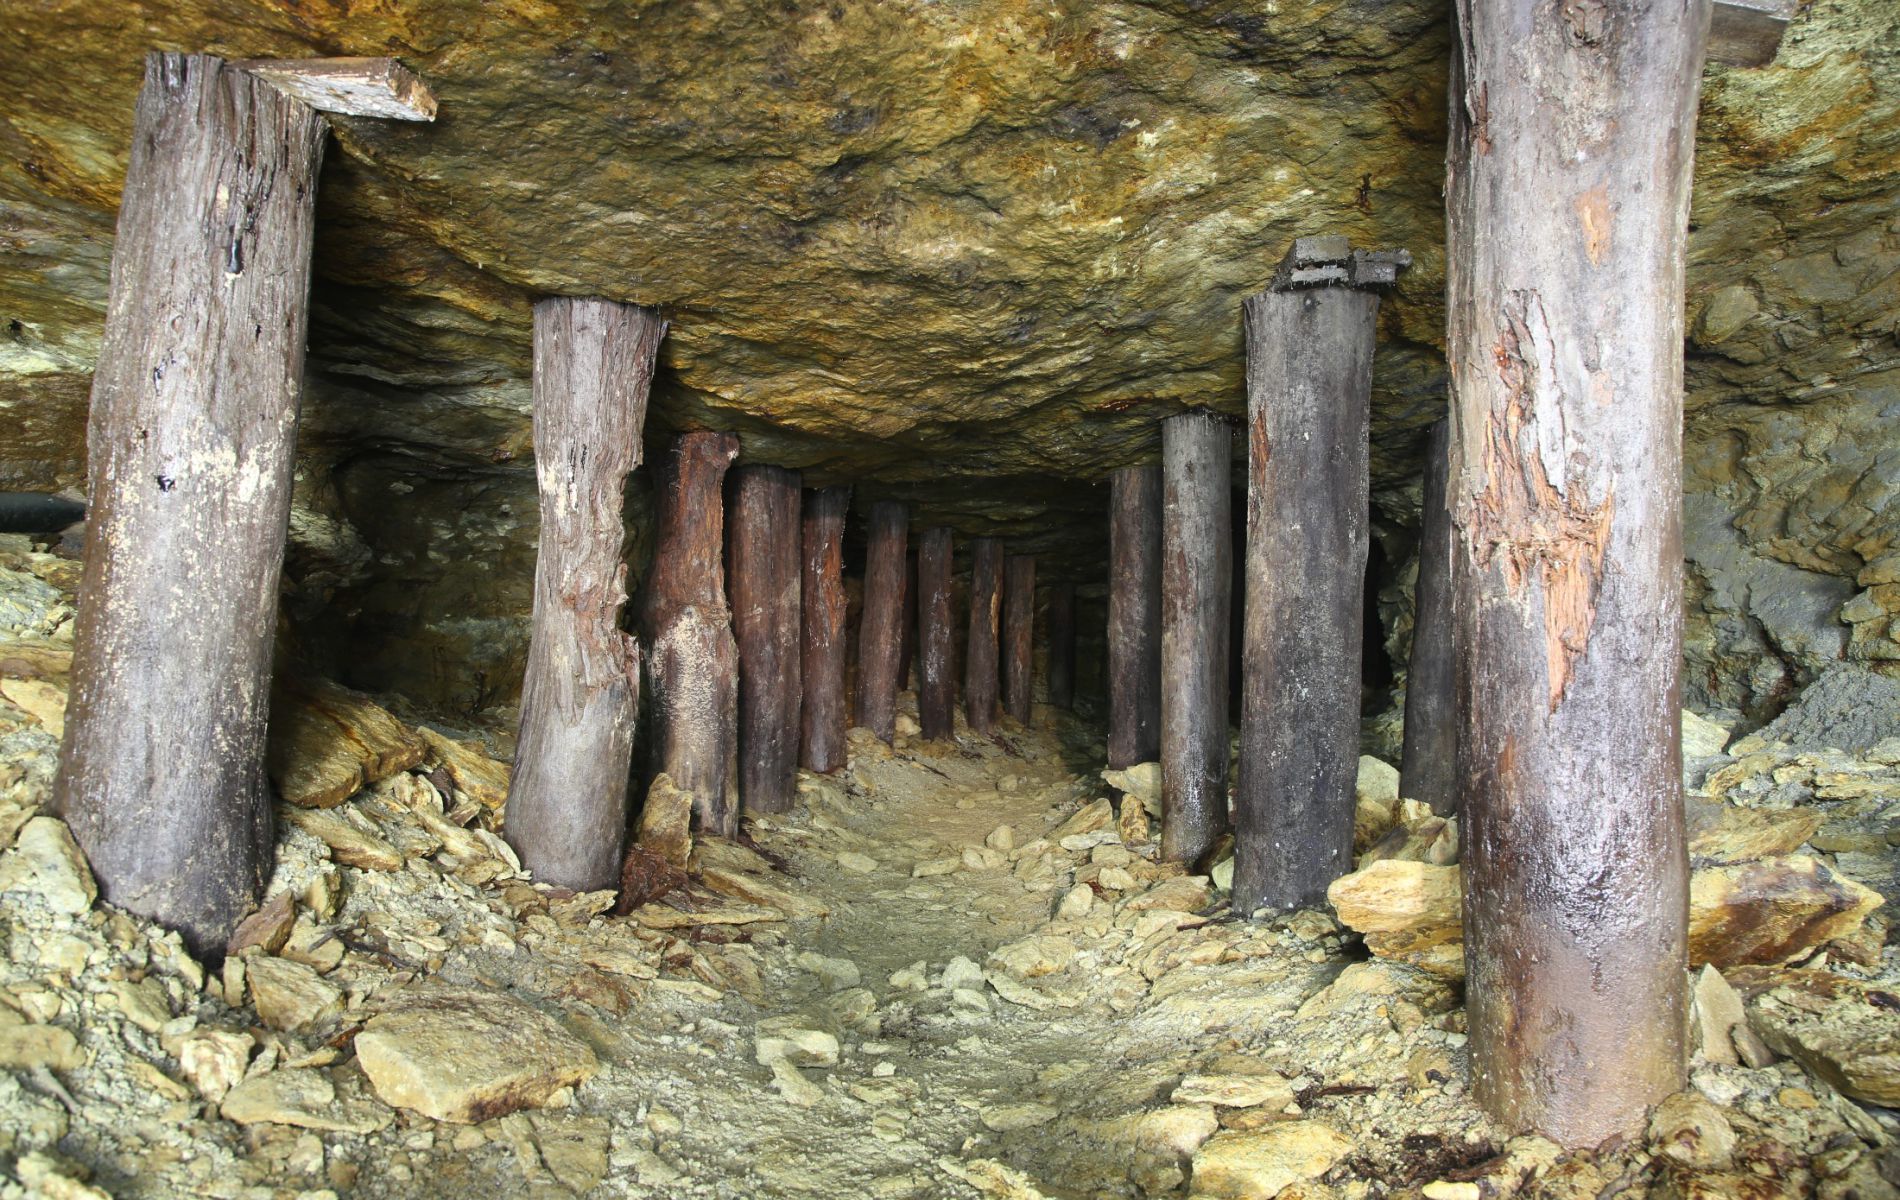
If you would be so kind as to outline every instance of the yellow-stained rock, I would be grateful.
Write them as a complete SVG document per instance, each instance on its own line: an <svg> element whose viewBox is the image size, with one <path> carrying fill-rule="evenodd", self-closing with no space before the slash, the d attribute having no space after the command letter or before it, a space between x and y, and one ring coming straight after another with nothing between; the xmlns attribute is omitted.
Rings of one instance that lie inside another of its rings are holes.
<svg viewBox="0 0 1900 1200"><path fill-rule="evenodd" d="M1291 1185L1321 1176L1350 1151L1355 1143L1349 1137L1321 1121L1305 1120L1284 1123L1258 1131L1218 1133L1194 1154L1191 1181L1194 1194L1221 1200L1273 1200Z"/></svg>
<svg viewBox="0 0 1900 1200"><path fill-rule="evenodd" d="M413 1109L437 1120L459 1123L483 1122L524 1108L540 1107L560 1088L579 1085L597 1073L598 1062L593 1052L554 1020L518 1000L492 992L445 988L420 990L396 998L393 1008L371 1019L354 1040L357 1057L377 1096L391 1106Z"/></svg>
<svg viewBox="0 0 1900 1200"><path fill-rule="evenodd" d="M366 697L329 683L279 686L272 696L267 770L280 795L287 803L308 808L334 808L367 785L420 764L428 750L423 739Z"/></svg>
<svg viewBox="0 0 1900 1200"><path fill-rule="evenodd" d="M1693 871L1691 878L1689 953L1692 966L1713 962L1720 967L1787 962L1859 927L1883 902L1879 894L1842 876L1813 858L1788 856Z"/></svg>

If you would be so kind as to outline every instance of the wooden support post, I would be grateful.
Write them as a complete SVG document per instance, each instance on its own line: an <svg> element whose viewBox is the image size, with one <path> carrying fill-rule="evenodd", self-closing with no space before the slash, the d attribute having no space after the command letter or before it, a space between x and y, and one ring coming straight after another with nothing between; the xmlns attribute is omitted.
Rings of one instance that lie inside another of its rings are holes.
<svg viewBox="0 0 1900 1200"><path fill-rule="evenodd" d="M1458 811L1458 793L1455 752L1458 717L1455 689L1450 584L1451 521L1445 498L1449 465L1449 424L1443 419L1432 427L1427 444L1423 484L1413 629L1405 697L1400 794L1430 805L1434 812L1447 816Z"/></svg>
<svg viewBox="0 0 1900 1200"><path fill-rule="evenodd" d="M1107 687L1109 706L1108 765L1116 770L1158 759L1160 750L1161 628L1161 473L1158 464L1122 468L1111 476L1109 585L1107 639Z"/></svg>
<svg viewBox="0 0 1900 1200"><path fill-rule="evenodd" d="M1047 686L1049 703L1055 708L1072 709L1074 702L1076 657L1075 592L1073 584L1060 582L1049 587L1047 614L1048 635Z"/></svg>
<svg viewBox="0 0 1900 1200"><path fill-rule="evenodd" d="M1004 567L1003 659L1004 663L1003 705L1005 713L1026 726L1032 717L1033 635L1035 600L1035 557L1023 555L1006 556Z"/></svg>
<svg viewBox="0 0 1900 1200"><path fill-rule="evenodd" d="M1458 0L1447 187L1453 611L1461 721L1456 752L1463 799L1464 938L1473 1095L1505 1129L1531 1129L1571 1147L1641 1130L1646 1108L1684 1086L1687 877L1680 770L1681 448L1686 229L1708 3L1651 4L1630 0L1555 7L1538 0Z"/></svg>
<svg viewBox="0 0 1900 1200"><path fill-rule="evenodd" d="M1228 824L1227 786L1229 758L1227 683L1231 560L1231 432L1225 419L1199 410L1163 420L1161 667L1161 761L1163 772L1163 824L1161 854L1164 860L1193 863L1209 850Z"/></svg>
<svg viewBox="0 0 1900 1200"><path fill-rule="evenodd" d="M900 595L901 633L899 656L895 680L896 691L901 693L912 686L918 647L918 566L916 549L907 552L902 588Z"/></svg>
<svg viewBox="0 0 1900 1200"><path fill-rule="evenodd" d="M986 737L994 733L998 706L1000 651L999 640L1003 560L1002 543L996 538L975 538L971 544L970 618L966 645L965 702L968 724L973 732Z"/></svg>
<svg viewBox="0 0 1900 1200"><path fill-rule="evenodd" d="M955 687L952 618L952 533L948 527L933 527L921 536L917 556L919 679L917 693L922 736L928 739L951 738L954 734Z"/></svg>
<svg viewBox="0 0 1900 1200"><path fill-rule="evenodd" d="M817 773L831 773L843 768L846 758L846 730L845 669L847 600L842 577L843 528L852 490L846 485L805 492L802 527L803 572L802 583L802 766Z"/></svg>
<svg viewBox="0 0 1900 1200"><path fill-rule="evenodd" d="M1333 262L1349 270L1353 257L1343 237L1297 240L1273 287L1244 302L1249 407L1245 639L1240 764L1235 797L1234 912L1323 906L1328 884L1351 869L1359 737L1365 567L1368 549L1368 434L1377 295L1331 279L1303 286L1289 281L1293 271Z"/></svg>
<svg viewBox="0 0 1900 1200"><path fill-rule="evenodd" d="M870 506L867 524L867 550L860 629L856 703L857 723L888 743L894 736L895 706L903 623L908 515L905 504L880 500Z"/></svg>
<svg viewBox="0 0 1900 1200"><path fill-rule="evenodd" d="M639 688L639 645L618 627L625 586L623 509L626 478L638 461L650 382L666 324L655 311L610 301L556 297L534 305L533 413L535 461L540 497L540 528L529 655L524 682L518 743L505 812L505 837L537 881L579 890L610 888L617 883L628 817L628 789Z"/></svg>
<svg viewBox="0 0 1900 1200"><path fill-rule="evenodd" d="M303 366L315 192L326 127L317 112L213 57L158 53L147 57L115 241L105 334L94 377L88 430L90 519L77 607L70 697L54 805L72 827L108 902L178 930L197 954L219 954L238 919L257 900L271 869L273 836L264 747L278 587L286 535Z"/></svg>
<svg viewBox="0 0 1900 1200"><path fill-rule="evenodd" d="M801 475L794 470L754 463L734 470L728 550L729 592L739 664L738 725L739 797L745 813L787 812L794 800L801 725L802 680L800 644Z"/></svg>
<svg viewBox="0 0 1900 1200"><path fill-rule="evenodd" d="M723 480L740 444L733 434L699 431L682 434L675 441L656 483L657 534L652 567L643 590L640 627L647 646L648 689L653 699L653 734L658 768L692 796L695 814L703 831L728 837L736 831L737 807L729 793L731 763L734 757L737 695L737 651L725 594Z"/></svg>

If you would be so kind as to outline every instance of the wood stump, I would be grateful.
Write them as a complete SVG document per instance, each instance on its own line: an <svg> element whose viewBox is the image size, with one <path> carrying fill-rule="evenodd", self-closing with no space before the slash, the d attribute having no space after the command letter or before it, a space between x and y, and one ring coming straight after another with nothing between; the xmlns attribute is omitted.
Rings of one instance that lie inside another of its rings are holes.
<svg viewBox="0 0 1900 1200"><path fill-rule="evenodd" d="M846 762L846 713L845 672L847 599L842 576L843 531L851 490L847 485L806 491L802 525L803 574L802 579L802 766L825 775L841 769Z"/></svg>
<svg viewBox="0 0 1900 1200"><path fill-rule="evenodd" d="M701 830L730 837L737 828L737 798L729 794L736 739L737 651L725 594L723 480L740 446L733 434L698 431L678 436L662 468L656 487L657 534L652 567L642 592L641 627L647 646L648 689L653 701L654 768L690 794Z"/></svg>
<svg viewBox="0 0 1900 1200"><path fill-rule="evenodd" d="M1160 758L1161 625L1161 471L1157 464L1118 469L1111 478L1109 587L1107 637L1107 686L1109 705L1108 766L1117 770Z"/></svg>
<svg viewBox="0 0 1900 1200"><path fill-rule="evenodd" d="M505 813L505 837L537 881L584 891L616 886L628 822L628 791L639 688L639 646L619 626L625 583L623 510L626 478L638 463L649 385L666 324L655 311L603 300L548 298L534 305L533 423L540 524L530 647L523 689L518 744Z"/></svg>
<svg viewBox="0 0 1900 1200"><path fill-rule="evenodd" d="M1225 419L1207 412L1190 412L1163 420L1161 635L1161 762L1163 770L1163 826L1160 853L1165 860L1193 863L1202 857L1228 825L1228 649L1231 576L1231 432Z"/></svg>
<svg viewBox="0 0 1900 1200"><path fill-rule="evenodd" d="M1033 637L1035 602L1035 557L1026 555L1006 556L1004 567L1003 644L1004 655L1003 706L1006 713L1025 726L1030 722L1032 709Z"/></svg>
<svg viewBox="0 0 1900 1200"><path fill-rule="evenodd" d="M105 332L94 377L88 432L90 514L85 561L78 593L70 694L54 807L70 825L108 902L180 932L194 953L218 957L238 920L259 898L272 866L273 826L264 750L278 590L287 527L303 370L315 194L326 126L316 111L212 56L150 54L136 109L114 248Z"/></svg>
<svg viewBox="0 0 1900 1200"><path fill-rule="evenodd" d="M1048 634L1047 687L1049 703L1054 707L1067 710L1074 706L1076 659L1075 593L1073 584L1061 583L1050 586L1048 593L1047 618Z"/></svg>
<svg viewBox="0 0 1900 1200"><path fill-rule="evenodd" d="M946 527L933 527L920 537L917 560L919 655L918 707L922 736L928 739L944 739L954 736L955 681L952 621L952 531Z"/></svg>
<svg viewBox="0 0 1900 1200"><path fill-rule="evenodd" d="M738 778L741 807L747 813L787 812L795 798L801 723L802 685L800 633L801 477L798 471L754 463L734 470L728 537L729 597L738 652Z"/></svg>
<svg viewBox="0 0 1900 1200"><path fill-rule="evenodd" d="M985 736L994 734L998 707L1000 651L999 641L1003 562L1002 543L996 538L975 538L971 543L970 618L966 645L965 704L968 723L973 732Z"/></svg>
<svg viewBox="0 0 1900 1200"><path fill-rule="evenodd" d="M867 551L860 629L856 704L857 724L870 729L879 738L889 743L894 735L895 707L901 651L905 583L908 510L901 502L879 501L871 504L867 519Z"/></svg>
<svg viewBox="0 0 1900 1200"><path fill-rule="evenodd" d="M1402 795L1429 804L1434 812L1447 816L1457 811L1456 736L1458 717L1455 686L1450 583L1451 519L1446 503L1449 465L1449 422L1442 420L1433 425L1428 440L1424 472L1413 630L1404 707L1403 744L1400 770Z"/></svg>

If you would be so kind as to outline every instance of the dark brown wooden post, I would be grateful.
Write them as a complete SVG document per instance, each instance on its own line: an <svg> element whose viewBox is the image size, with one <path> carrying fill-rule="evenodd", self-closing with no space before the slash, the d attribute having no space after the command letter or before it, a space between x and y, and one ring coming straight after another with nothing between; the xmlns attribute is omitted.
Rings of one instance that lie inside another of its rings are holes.
<svg viewBox="0 0 1900 1200"><path fill-rule="evenodd" d="M1000 652L999 639L1003 562L1002 543L996 538L975 538L971 544L970 617L966 647L965 702L968 724L973 732L987 737L994 732L998 705Z"/></svg>
<svg viewBox="0 0 1900 1200"><path fill-rule="evenodd" d="M856 703L857 723L888 743L894 736L895 704L903 622L908 514L905 504L880 500L870 506L867 523L867 551L859 641L859 662Z"/></svg>
<svg viewBox="0 0 1900 1200"><path fill-rule="evenodd" d="M737 807L728 793L736 740L737 653L726 597L722 558L724 520L723 479L740 446L733 434L700 431L683 434L675 440L656 485L657 533L652 567L643 590L641 624L648 651L646 663L658 770L691 795L701 829L727 837L736 830Z"/></svg>
<svg viewBox="0 0 1900 1200"><path fill-rule="evenodd" d="M277 596L288 517L304 353L315 191L326 126L318 112L213 57L161 53L147 57L114 247L106 329L94 377L88 430L90 518L75 630L71 691L54 805L71 826L109 902L178 930L196 953L219 953L238 919L255 903L271 870L273 831L263 752Z"/></svg>
<svg viewBox="0 0 1900 1200"><path fill-rule="evenodd" d="M1401 794L1430 805L1434 812L1446 816L1458 810L1458 793L1455 754L1458 716L1453 666L1453 633L1450 604L1450 514L1446 506L1449 442L1449 421L1439 420L1428 437L1424 469L1413 630L1406 687L1401 765Z"/></svg>
<svg viewBox="0 0 1900 1200"><path fill-rule="evenodd" d="M918 646L918 567L916 550L912 548L907 554L900 597L901 635L895 682L896 692L901 693L912 686Z"/></svg>
<svg viewBox="0 0 1900 1200"><path fill-rule="evenodd" d="M1109 585L1107 639L1107 687L1109 704L1108 765L1115 770L1158 759L1160 750L1161 629L1161 473L1158 464L1122 468L1111 476Z"/></svg>
<svg viewBox="0 0 1900 1200"><path fill-rule="evenodd" d="M729 593L739 664L738 778L740 802L745 813L775 813L789 810L795 797L801 721L802 681L800 642L801 477L799 471L751 463L733 471L731 517L728 534Z"/></svg>
<svg viewBox="0 0 1900 1200"><path fill-rule="evenodd" d="M1161 854L1165 860L1191 862L1201 858L1227 826L1227 787L1229 755L1227 683L1231 560L1231 432L1225 419L1207 412L1189 412L1163 420L1161 672L1161 762L1163 770L1163 824Z"/></svg>
<svg viewBox="0 0 1900 1200"><path fill-rule="evenodd" d="M1628 0L1557 6L1537 0L1459 0L1448 156L1448 353L1452 406L1450 498L1460 728L1456 754L1463 798L1467 999L1474 1095L1500 1124L1580 1147L1641 1129L1646 1107L1684 1086L1687 862L1683 842L1678 699L1682 578L1680 453L1686 224L1708 3L1651 4Z"/></svg>
<svg viewBox="0 0 1900 1200"><path fill-rule="evenodd" d="M802 766L817 773L832 773L844 767L846 725L845 668L847 600L842 577L843 531L851 490L847 485L806 492L804 499L802 530L803 567L802 590Z"/></svg>
<svg viewBox="0 0 1900 1200"><path fill-rule="evenodd" d="M952 621L952 533L948 527L933 527L921 535L917 557L919 671L918 696L919 718L923 736L931 740L954 736L955 683Z"/></svg>
<svg viewBox="0 0 1900 1200"><path fill-rule="evenodd" d="M1074 703L1076 654L1075 593L1073 583L1060 583L1049 587L1047 608L1048 642L1047 688L1049 703L1056 708L1071 709Z"/></svg>
<svg viewBox="0 0 1900 1200"><path fill-rule="evenodd" d="M1026 555L1009 555L1004 562L1003 662L1003 706L1006 713L1020 723L1028 725L1032 712L1033 637L1035 598L1035 557Z"/></svg>
<svg viewBox="0 0 1900 1200"><path fill-rule="evenodd" d="M540 498L540 527L530 647L524 683L517 751L508 796L503 832L535 880L584 891L615 886L628 820L628 787L639 686L639 647L618 625L625 589L623 509L626 477L637 465L650 382L666 324L655 311L604 300L548 298L534 305L533 413L535 460Z"/></svg>
<svg viewBox="0 0 1900 1200"><path fill-rule="evenodd" d="M1272 289L1247 299L1244 308L1249 403L1245 643L1240 761L1235 798L1234 912L1322 906L1328 884L1351 869L1359 737L1364 575L1368 543L1368 430L1377 294L1350 286L1354 258L1343 237L1297 240ZM1301 269L1317 280L1294 282Z"/></svg>

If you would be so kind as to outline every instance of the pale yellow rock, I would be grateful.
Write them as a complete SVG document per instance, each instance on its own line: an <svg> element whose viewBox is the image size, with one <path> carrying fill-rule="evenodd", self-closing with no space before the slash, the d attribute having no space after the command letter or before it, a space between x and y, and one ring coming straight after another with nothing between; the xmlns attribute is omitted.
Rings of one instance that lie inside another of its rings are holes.
<svg viewBox="0 0 1900 1200"><path fill-rule="evenodd" d="M1007 861L1001 852L987 847L969 846L962 851L961 860L963 868L974 871L995 870L1004 866Z"/></svg>
<svg viewBox="0 0 1900 1200"><path fill-rule="evenodd" d="M1832 940L1855 932L1883 902L1883 897L1810 857L1793 855L1692 871L1690 893L1689 956L1692 967L1711 962L1721 967L1789 962Z"/></svg>
<svg viewBox="0 0 1900 1200"><path fill-rule="evenodd" d="M269 1071L247 1078L230 1089L220 1105L220 1115L232 1122L245 1125L267 1123L343 1133L368 1134L388 1126L393 1118L388 1109L370 1103L339 1101L333 1083L320 1071L311 1069L288 1068Z"/></svg>
<svg viewBox="0 0 1900 1200"><path fill-rule="evenodd" d="M1684 806L1689 855L1695 864L1731 864L1791 853L1812 838L1820 828L1826 813L1813 808L1755 809L1688 796Z"/></svg>
<svg viewBox="0 0 1900 1200"><path fill-rule="evenodd" d="M821 1030L801 1028L789 1024L771 1028L762 1025L755 1035L755 1061L768 1067L775 1061L784 1060L801 1067L829 1067L839 1064L841 1049L836 1036Z"/></svg>
<svg viewBox="0 0 1900 1200"><path fill-rule="evenodd" d="M114 980L109 985L109 995L121 1014L132 1024L150 1034L157 1034L172 1018L171 1004L164 988L157 977L148 976L136 982L129 980Z"/></svg>
<svg viewBox="0 0 1900 1200"><path fill-rule="evenodd" d="M1670 1095L1655 1107L1648 1129L1649 1140L1659 1153L1687 1166L1702 1169L1721 1169L1729 1166L1737 1140L1732 1126L1719 1108L1699 1092L1691 1090Z"/></svg>
<svg viewBox="0 0 1900 1200"><path fill-rule="evenodd" d="M478 743L456 741L424 725L415 731L425 744L431 757L448 772L453 786L486 808L499 811L504 805L510 779L509 764L490 757Z"/></svg>
<svg viewBox="0 0 1900 1200"><path fill-rule="evenodd" d="M1048 839L1059 843L1065 838L1091 833L1108 828L1115 820L1113 806L1106 797L1090 801L1047 835Z"/></svg>
<svg viewBox="0 0 1900 1200"><path fill-rule="evenodd" d="M219 1102L244 1075L255 1041L248 1033L214 1028L200 1028L167 1046L179 1061L181 1071L203 1097L214 1103Z"/></svg>
<svg viewBox="0 0 1900 1200"><path fill-rule="evenodd" d="M1123 770L1107 769L1100 774L1106 783L1136 800L1144 813L1158 817L1161 813L1162 773L1159 762L1147 762L1134 765Z"/></svg>
<svg viewBox="0 0 1900 1200"><path fill-rule="evenodd" d="M1396 806L1400 798L1400 777L1398 769L1371 755L1361 755L1358 761L1355 788L1356 801L1373 803L1390 811Z"/></svg>
<svg viewBox="0 0 1900 1200"><path fill-rule="evenodd" d="M1055 914L1057 919L1071 921L1081 920L1086 917L1094 906L1094 891L1086 884L1077 884L1066 892L1059 903Z"/></svg>
<svg viewBox="0 0 1900 1200"><path fill-rule="evenodd" d="M655 777L647 792L640 814L636 839L641 846L657 855L671 866L684 869L692 856L693 842L690 830L693 798L690 792L679 787L668 774L662 772Z"/></svg>
<svg viewBox="0 0 1900 1200"><path fill-rule="evenodd" d="M1052 1106L1033 1102L1020 1102L989 1105L979 1109L979 1118L984 1127L994 1132L1006 1133L1044 1125L1059 1115L1061 1111Z"/></svg>
<svg viewBox="0 0 1900 1200"><path fill-rule="evenodd" d="M27 1023L16 1016L8 1009L0 1006L0 1068L23 1070L42 1068L60 1071L72 1070L85 1064L85 1055L75 1035L67 1029L54 1025Z"/></svg>
<svg viewBox="0 0 1900 1200"><path fill-rule="evenodd" d="M323 809L340 804L365 786L420 764L428 750L423 739L365 696L329 683L285 683L274 691L270 707L271 727L266 769L281 798L293 805Z"/></svg>
<svg viewBox="0 0 1900 1200"><path fill-rule="evenodd" d="M1204 876L1187 875L1165 879L1125 902L1124 911L1135 912L1158 910L1192 913L1206 907L1211 898L1210 881Z"/></svg>
<svg viewBox="0 0 1900 1200"><path fill-rule="evenodd" d="M1691 996L1693 1047L1709 1062L1763 1067L1771 1064L1776 1058L1748 1025L1745 1007L1741 997L1713 965L1704 965L1696 977Z"/></svg>
<svg viewBox="0 0 1900 1200"><path fill-rule="evenodd" d="M1039 934L997 948L989 957L989 964L1016 979L1031 979L1053 974L1062 970L1073 960L1077 952L1076 944L1067 938Z"/></svg>
<svg viewBox="0 0 1900 1200"><path fill-rule="evenodd" d="M83 856L64 821L40 815L27 821L19 830L13 848L0 855L0 895L13 894L18 898L31 897L54 912L75 915L88 911L97 897L96 885Z"/></svg>
<svg viewBox="0 0 1900 1200"><path fill-rule="evenodd" d="M1328 897L1343 924L1362 932L1409 932L1422 928L1461 924L1460 869L1398 859L1382 859L1335 881L1328 887Z"/></svg>
<svg viewBox="0 0 1900 1200"><path fill-rule="evenodd" d="M33 717L55 738L63 737L65 712L67 705L67 690L47 680L0 678L0 696Z"/></svg>
<svg viewBox="0 0 1900 1200"><path fill-rule="evenodd" d="M857 851L842 851L836 857L839 866L848 871L860 874L868 874L877 870L879 864L875 858Z"/></svg>
<svg viewBox="0 0 1900 1200"><path fill-rule="evenodd" d="M989 833L985 839L985 846L993 850L1006 853L1016 848L1015 831L1010 825L1004 824L998 826Z"/></svg>
<svg viewBox="0 0 1900 1200"><path fill-rule="evenodd" d="M1276 1111L1293 1102L1294 1094L1289 1084L1277 1075L1191 1075L1184 1078L1170 1097L1177 1104L1208 1104L1220 1107L1243 1108L1263 1106Z"/></svg>
<svg viewBox="0 0 1900 1200"><path fill-rule="evenodd" d="M51 1155L38 1151L32 1151L21 1156L14 1166L14 1172L19 1182L27 1188L26 1195L36 1200L112 1200L110 1193L73 1177Z"/></svg>
<svg viewBox="0 0 1900 1200"><path fill-rule="evenodd" d="M227 943L226 952L228 956L241 955L245 950L256 948L267 954L277 954L288 940L295 918L294 904L289 891L279 891L271 896L258 910L245 917L233 932Z"/></svg>
<svg viewBox="0 0 1900 1200"><path fill-rule="evenodd" d="M950 874L956 872L962 865L960 858L942 858L920 861L914 865L911 873L913 878L925 878Z"/></svg>
<svg viewBox="0 0 1900 1200"><path fill-rule="evenodd" d="M388 840L359 826L336 811L290 807L278 810L285 820L326 843L337 862L366 870L395 871L402 867L405 858Z"/></svg>
<svg viewBox="0 0 1900 1200"><path fill-rule="evenodd" d="M391 1106L413 1109L437 1120L468 1124L545 1104L559 1090L580 1085L600 1069L594 1053L552 1019L520 1001L490 992L444 988L421 990L397 997L394 1008L372 1018L354 1040L358 1060L378 1097Z"/></svg>
<svg viewBox="0 0 1900 1200"><path fill-rule="evenodd" d="M1117 834L1125 846L1145 846L1153 840L1153 832L1149 815L1143 805L1124 801L1119 810L1116 823Z"/></svg>
<svg viewBox="0 0 1900 1200"><path fill-rule="evenodd" d="M324 979L310 966L283 958L255 955L245 959L251 1001L263 1023L273 1028L289 1031L301 1031L338 1017L343 1007L343 991Z"/></svg>
<svg viewBox="0 0 1900 1200"><path fill-rule="evenodd" d="M1330 1126L1319 1121L1303 1120L1289 1122L1258 1131L1219 1133L1205 1143L1194 1155L1191 1179L1194 1194L1222 1200L1271 1200L1292 1184L1319 1177L1353 1149L1354 1141Z"/></svg>
<svg viewBox="0 0 1900 1200"><path fill-rule="evenodd" d="M1730 729L1684 708L1681 712L1681 751L1683 759L1690 760L1720 755L1726 746L1730 736Z"/></svg>

